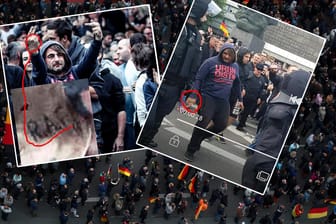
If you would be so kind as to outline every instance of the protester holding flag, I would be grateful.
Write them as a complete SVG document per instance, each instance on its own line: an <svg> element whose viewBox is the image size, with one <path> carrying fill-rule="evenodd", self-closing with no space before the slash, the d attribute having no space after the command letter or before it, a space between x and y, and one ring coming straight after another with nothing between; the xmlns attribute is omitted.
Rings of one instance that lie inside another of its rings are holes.
<svg viewBox="0 0 336 224"><path fill-rule="evenodd" d="M206 211L208 207L208 201L205 199L201 198L199 201L198 206L196 209L194 219L197 220L199 218L201 211Z"/></svg>
<svg viewBox="0 0 336 224"><path fill-rule="evenodd" d="M125 166L123 165L118 165L118 173L124 175L122 176L130 177L131 175L131 170Z"/></svg>
<svg viewBox="0 0 336 224"><path fill-rule="evenodd" d="M187 175L188 175L189 169L190 167L188 165L184 165L184 166L180 172L177 178L180 182L181 181L184 180Z"/></svg>
<svg viewBox="0 0 336 224"><path fill-rule="evenodd" d="M198 186L197 188L198 183L197 176L196 174L190 181L189 186L188 184L188 188L191 194L195 194L197 191Z"/></svg>
<svg viewBox="0 0 336 224"><path fill-rule="evenodd" d="M328 215L328 206L324 204L320 203L320 204L315 205L308 211L307 218L310 219L315 219L325 217Z"/></svg>
<svg viewBox="0 0 336 224"><path fill-rule="evenodd" d="M291 214L293 222L294 220L295 222L295 219L300 217L304 212L304 210L302 204L298 203L294 206L294 207Z"/></svg>

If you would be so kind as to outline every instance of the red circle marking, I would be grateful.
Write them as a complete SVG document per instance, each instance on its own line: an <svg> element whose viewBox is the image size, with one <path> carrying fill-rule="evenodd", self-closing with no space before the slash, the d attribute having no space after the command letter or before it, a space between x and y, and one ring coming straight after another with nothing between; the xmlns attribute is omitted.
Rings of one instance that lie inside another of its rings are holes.
<svg viewBox="0 0 336 224"><path fill-rule="evenodd" d="M27 51L31 54L32 54L38 51L42 45L43 43L39 35L32 33L33 34L28 34L25 39L25 46ZM39 46L35 49L30 50L28 47L28 38L32 36L36 36L37 37L39 42Z"/></svg>
<svg viewBox="0 0 336 224"><path fill-rule="evenodd" d="M180 98L180 101L182 106L187 112L192 113L196 113L201 109L202 103L202 97L199 91L198 90L194 90L190 89L192 90L186 90L182 91ZM190 94L192 93L196 94L199 100L199 104L198 104L196 109L194 110L188 108L185 103L183 99L185 95Z"/></svg>

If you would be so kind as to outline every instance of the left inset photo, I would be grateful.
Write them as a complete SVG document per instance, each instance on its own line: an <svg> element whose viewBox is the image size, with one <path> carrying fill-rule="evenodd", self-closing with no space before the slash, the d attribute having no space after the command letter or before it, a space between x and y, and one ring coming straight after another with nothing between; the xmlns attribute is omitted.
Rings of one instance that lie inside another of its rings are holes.
<svg viewBox="0 0 336 224"><path fill-rule="evenodd" d="M143 149L135 143L137 137L151 103L150 96L154 97L159 77L155 52L155 43L150 8L148 4L134 7L122 8L96 12L7 25L1 27L8 35L0 36L4 77L7 93L9 115L12 129L15 154L18 167L87 157L126 151Z"/></svg>

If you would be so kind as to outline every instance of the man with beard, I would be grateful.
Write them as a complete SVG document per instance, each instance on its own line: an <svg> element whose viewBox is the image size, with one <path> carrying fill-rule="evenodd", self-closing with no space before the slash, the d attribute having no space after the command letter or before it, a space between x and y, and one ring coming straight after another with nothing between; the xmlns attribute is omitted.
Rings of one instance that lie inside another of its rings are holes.
<svg viewBox="0 0 336 224"><path fill-rule="evenodd" d="M39 85L44 84L64 82L65 83L75 80L85 78L89 78L91 73L95 70L97 63L97 59L102 43L102 32L99 23L94 22L85 24L91 26L94 35L94 39L90 46L87 53L77 65L73 65L72 61L69 55L63 45L56 41L48 41L42 45L39 50L39 41L37 36L32 35L27 39L28 46L28 50L31 54L31 60L36 72L36 75L34 81ZM65 88L65 93L78 112L85 117L91 113L84 107L80 94L82 87L74 85L68 86L68 88ZM94 95L95 91L91 86L90 89L90 94Z"/></svg>

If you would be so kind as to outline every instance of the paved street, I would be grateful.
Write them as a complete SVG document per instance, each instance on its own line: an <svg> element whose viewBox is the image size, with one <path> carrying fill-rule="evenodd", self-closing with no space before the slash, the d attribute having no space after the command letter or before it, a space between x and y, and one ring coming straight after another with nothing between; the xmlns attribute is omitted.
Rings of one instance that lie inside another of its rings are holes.
<svg viewBox="0 0 336 224"><path fill-rule="evenodd" d="M246 150L253 140L256 132L257 122L253 119L248 119L247 123L246 132L242 132L237 130L235 125L230 125L223 133L225 139L225 143L220 142L216 139L223 138L218 135L206 140L202 143L200 151L196 152L194 162L187 162L184 157L184 153L189 143L194 125L196 123L198 114L191 114L186 112L177 105L175 110L172 111L169 115L164 118L159 131L153 140L159 144L154 150L167 156L174 158L179 161L190 163L190 165L209 172L215 176L240 185L242 181L241 178L242 170L247 157Z"/></svg>

